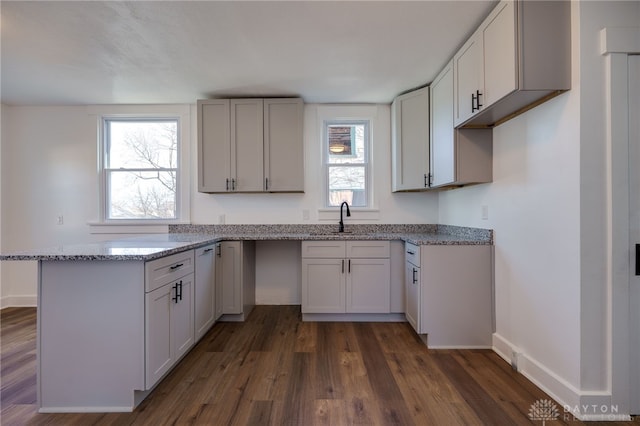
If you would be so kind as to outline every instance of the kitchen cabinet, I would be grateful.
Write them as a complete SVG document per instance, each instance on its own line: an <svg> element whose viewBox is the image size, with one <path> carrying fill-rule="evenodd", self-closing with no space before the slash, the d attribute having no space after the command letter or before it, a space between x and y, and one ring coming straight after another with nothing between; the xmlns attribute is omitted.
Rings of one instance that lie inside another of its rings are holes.
<svg viewBox="0 0 640 426"><path fill-rule="evenodd" d="M405 243L405 261L406 265L405 270L405 317L412 327L417 331L419 330L419 317L421 298L420 248L410 243Z"/></svg>
<svg viewBox="0 0 640 426"><path fill-rule="evenodd" d="M303 134L303 119L304 105L301 98L275 98L273 99L264 99L264 190L270 192L304 192L304 173Z"/></svg>
<svg viewBox="0 0 640 426"><path fill-rule="evenodd" d="M569 89L571 80L570 65L571 57L570 26L570 1L541 1L503 0L493 10L474 33L454 56L454 75L455 109L454 122L456 127L493 127Z"/></svg>
<svg viewBox="0 0 640 426"><path fill-rule="evenodd" d="M231 158L231 173L229 177L229 190L235 192L259 192L263 190L263 178L264 174L263 165L263 99L230 99L230 106L231 112L230 116Z"/></svg>
<svg viewBox="0 0 640 426"><path fill-rule="evenodd" d="M398 96L392 104L392 191L410 191L427 189L429 185L429 140L430 134L429 117L429 86Z"/></svg>
<svg viewBox="0 0 640 426"><path fill-rule="evenodd" d="M216 294L215 277L216 267L215 245L212 244L207 246L199 248L195 250L195 338L197 342L209 330L216 320Z"/></svg>
<svg viewBox="0 0 640 426"><path fill-rule="evenodd" d="M302 313L390 313L390 247L388 241L303 241L302 246Z"/></svg>
<svg viewBox="0 0 640 426"><path fill-rule="evenodd" d="M195 343L194 318L194 251L189 251L145 263L145 389L151 389Z"/></svg>
<svg viewBox="0 0 640 426"><path fill-rule="evenodd" d="M224 308L222 292L223 290L222 265L222 242L215 244L215 278L215 320L217 321L223 314Z"/></svg>
<svg viewBox="0 0 640 426"><path fill-rule="evenodd" d="M302 130L303 116L303 101L298 98L278 98L276 99L226 99L198 100L198 191L209 193L257 192L304 192L304 167Z"/></svg>
<svg viewBox="0 0 640 426"><path fill-rule="evenodd" d="M232 320L243 321L253 308L255 301L255 242L249 241L225 241L220 244L218 267L220 267L219 283L221 290L223 320Z"/></svg>
<svg viewBox="0 0 640 426"><path fill-rule="evenodd" d="M492 182L492 129L454 129L454 70L453 61L450 61L431 84L431 136L430 140L431 158L431 178L429 184L433 188Z"/></svg>
<svg viewBox="0 0 640 426"><path fill-rule="evenodd" d="M407 299L406 318L430 348L486 348L492 346L493 320L493 247L488 245L429 245L417 246L406 242L405 246L408 278L406 276Z"/></svg>

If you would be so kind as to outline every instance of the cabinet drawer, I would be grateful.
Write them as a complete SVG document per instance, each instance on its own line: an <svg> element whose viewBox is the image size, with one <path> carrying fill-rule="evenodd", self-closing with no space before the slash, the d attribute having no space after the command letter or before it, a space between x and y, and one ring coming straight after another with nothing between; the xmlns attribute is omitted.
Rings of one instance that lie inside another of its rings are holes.
<svg viewBox="0 0 640 426"><path fill-rule="evenodd" d="M344 241L302 241L302 258L346 258L346 246Z"/></svg>
<svg viewBox="0 0 640 426"><path fill-rule="evenodd" d="M194 271L194 251L190 250L185 252L175 254L145 263L145 291L148 292L152 291L179 278L191 273Z"/></svg>
<svg viewBox="0 0 640 426"><path fill-rule="evenodd" d="M346 258L390 258L390 245L389 241L378 241L373 240L369 241L346 241Z"/></svg>
<svg viewBox="0 0 640 426"><path fill-rule="evenodd" d="M412 243L406 242L405 245L405 260L418 267L420 267L420 247Z"/></svg>

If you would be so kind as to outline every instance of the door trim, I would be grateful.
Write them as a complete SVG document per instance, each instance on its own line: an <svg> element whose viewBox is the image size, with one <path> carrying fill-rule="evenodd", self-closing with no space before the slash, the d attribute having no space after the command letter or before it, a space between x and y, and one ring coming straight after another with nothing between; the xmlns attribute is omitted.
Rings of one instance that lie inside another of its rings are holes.
<svg viewBox="0 0 640 426"><path fill-rule="evenodd" d="M629 297L630 291L631 265L629 229L630 225L629 216L629 163L628 156L630 139L629 128L629 112L628 55L640 53L640 27L636 28L606 28L601 31L601 54L605 55L607 68L606 87L607 146L610 150L610 168L611 176L609 193L610 197L610 254L609 263L611 282L610 294L611 330L611 339L609 348L611 373L611 403L619 405L621 413L629 412L631 397L630 361L631 349L629 344L630 320Z"/></svg>

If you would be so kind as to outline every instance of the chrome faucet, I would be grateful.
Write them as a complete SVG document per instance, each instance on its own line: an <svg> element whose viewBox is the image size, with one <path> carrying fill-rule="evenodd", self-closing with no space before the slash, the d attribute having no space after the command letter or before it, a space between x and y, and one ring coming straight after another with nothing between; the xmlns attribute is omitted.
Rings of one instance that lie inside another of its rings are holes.
<svg viewBox="0 0 640 426"><path fill-rule="evenodd" d="M346 213L347 217L351 216L349 207L347 202L343 201L340 207L340 214L339 231L340 233L344 232L343 212L343 206L346 206Z"/></svg>

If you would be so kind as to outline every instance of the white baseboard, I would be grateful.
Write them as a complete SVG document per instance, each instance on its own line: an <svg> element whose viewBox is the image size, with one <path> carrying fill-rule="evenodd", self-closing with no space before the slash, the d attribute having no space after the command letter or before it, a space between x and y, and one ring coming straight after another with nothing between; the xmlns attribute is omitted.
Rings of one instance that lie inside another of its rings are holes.
<svg viewBox="0 0 640 426"><path fill-rule="evenodd" d="M631 420L629 413L618 412L628 407L619 407L612 404L611 393L607 391L581 391L537 361L499 334L493 333L493 350L501 357L511 364L518 371L551 397L559 406L560 419L588 421L624 421Z"/></svg>
<svg viewBox="0 0 640 426"><path fill-rule="evenodd" d="M37 295L23 295L21 296L7 296L0 298L0 310L8 307L37 307Z"/></svg>

